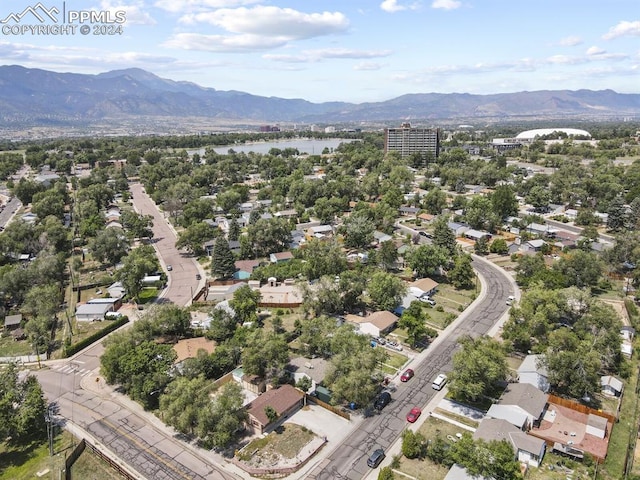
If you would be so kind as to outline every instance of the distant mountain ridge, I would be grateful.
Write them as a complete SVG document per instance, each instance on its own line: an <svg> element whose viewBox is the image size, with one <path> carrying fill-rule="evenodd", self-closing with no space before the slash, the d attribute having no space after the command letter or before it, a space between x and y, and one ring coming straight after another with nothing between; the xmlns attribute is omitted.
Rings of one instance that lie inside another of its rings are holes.
<svg viewBox="0 0 640 480"><path fill-rule="evenodd" d="M95 75L56 72L13 65L0 67L0 127L14 124L55 125L146 117L200 117L240 122L245 121L272 123L285 122L345 123L350 122L396 122L408 120L434 123L448 119L466 119L581 118L598 119L628 117L640 118L640 94L621 94L611 90L594 91L590 90L551 90L486 95L425 93L404 95L387 101L361 104L338 102L313 103L302 99L288 99L258 96L238 91L224 91L203 87L191 82L168 80L138 68L111 71Z"/></svg>

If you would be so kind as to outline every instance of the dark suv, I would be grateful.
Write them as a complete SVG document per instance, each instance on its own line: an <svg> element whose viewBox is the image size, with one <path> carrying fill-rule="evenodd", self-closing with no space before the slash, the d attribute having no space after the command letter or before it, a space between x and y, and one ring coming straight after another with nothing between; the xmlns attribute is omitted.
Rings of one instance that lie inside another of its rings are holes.
<svg viewBox="0 0 640 480"><path fill-rule="evenodd" d="M391 399L391 396L389 392L385 391L381 392L376 398L374 402L374 408L377 410L382 410L386 405L390 403Z"/></svg>
<svg viewBox="0 0 640 480"><path fill-rule="evenodd" d="M385 454L383 449L379 448L379 449L374 450L370 456L367 461L367 465L371 468L376 468L382 461L385 457Z"/></svg>

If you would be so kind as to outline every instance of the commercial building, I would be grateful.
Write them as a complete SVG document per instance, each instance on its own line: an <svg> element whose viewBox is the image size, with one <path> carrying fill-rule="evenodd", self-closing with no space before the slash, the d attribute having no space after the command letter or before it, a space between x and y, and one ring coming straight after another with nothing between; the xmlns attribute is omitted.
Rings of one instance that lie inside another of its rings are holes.
<svg viewBox="0 0 640 480"><path fill-rule="evenodd" d="M385 152L392 151L398 151L404 157L417 153L427 154L431 154L434 158L438 158L440 130L436 128L413 128L410 123L404 123L398 128L389 128L385 129Z"/></svg>

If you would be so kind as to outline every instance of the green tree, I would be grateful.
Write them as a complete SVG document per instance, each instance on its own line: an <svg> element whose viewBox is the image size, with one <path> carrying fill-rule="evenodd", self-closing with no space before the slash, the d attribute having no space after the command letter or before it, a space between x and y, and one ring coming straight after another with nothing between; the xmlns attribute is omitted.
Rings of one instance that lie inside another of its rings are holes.
<svg viewBox="0 0 640 480"><path fill-rule="evenodd" d="M234 274L236 270L234 257L229 247L229 245L225 237L221 235L216 238L213 249L212 256L212 268L211 266L212 275L222 279L231 278Z"/></svg>
<svg viewBox="0 0 640 480"><path fill-rule="evenodd" d="M443 210L447 207L447 196L445 192L438 188L433 188L426 194L423 200L422 204L427 212L433 215L437 215L441 214Z"/></svg>
<svg viewBox="0 0 640 480"><path fill-rule="evenodd" d="M272 406L268 405L264 408L264 412L267 417L269 421L269 423L271 423L275 422L278 418L279 417L277 412Z"/></svg>
<svg viewBox="0 0 640 480"><path fill-rule="evenodd" d="M501 219L504 219L508 217L517 215L518 211L518 202L513 188L509 185L501 185L496 187L493 193L490 197L493 212Z"/></svg>
<svg viewBox="0 0 640 480"><path fill-rule="evenodd" d="M253 322L257 321L257 310L261 295L259 291L253 289L247 285L244 285L235 291L233 297L229 302L229 304L234 311L236 321L240 324L247 322Z"/></svg>
<svg viewBox="0 0 640 480"><path fill-rule="evenodd" d="M366 210L357 210L346 219L345 220L340 230L344 236L344 243L347 248L359 249L366 248L372 243L373 239L374 225L371 218Z"/></svg>
<svg viewBox="0 0 640 480"><path fill-rule="evenodd" d="M454 232L448 227L448 221L446 217L440 216L433 223L434 228L433 235L433 245L444 248L449 254L449 256L454 256L457 250L457 244Z"/></svg>
<svg viewBox="0 0 640 480"><path fill-rule="evenodd" d="M107 228L100 231L96 237L89 242L89 248L94 259L103 264L114 266L129 252L130 245L121 228Z"/></svg>
<svg viewBox="0 0 640 480"><path fill-rule="evenodd" d="M210 393L213 388L212 382L202 376L194 378L178 377L168 385L165 391L160 397L160 408L163 419L168 425L172 426L181 433L193 435L198 428L200 415L200 411L208 408L210 401L211 403Z"/></svg>
<svg viewBox="0 0 640 480"><path fill-rule="evenodd" d="M478 238L475 243L474 246L474 250L476 254L481 255L486 255L489 251L489 242L486 236L481 236L483 237Z"/></svg>
<svg viewBox="0 0 640 480"><path fill-rule="evenodd" d="M122 267L116 271L115 278L122 283L129 297L135 300L142 289L142 279L148 274L157 271L157 260L152 247L148 246L141 246L129 252L127 256L123 258Z"/></svg>
<svg viewBox="0 0 640 480"><path fill-rule="evenodd" d="M226 448L231 445L234 440L242 429L243 425L247 418L246 410L243 408L244 394L240 385L236 382L226 382L219 390L212 401L209 403L208 408L201 409L198 421L198 435L202 440L204 446L210 448Z"/></svg>
<svg viewBox="0 0 640 480"><path fill-rule="evenodd" d="M490 253L494 253L502 255L506 255L508 252L508 246L506 240L502 238L496 238L491 244L489 248Z"/></svg>
<svg viewBox="0 0 640 480"><path fill-rule="evenodd" d="M422 457L424 450L424 446L425 438L421 433L417 432L408 429L403 431L402 436L402 444L401 449L404 456L409 459L413 459Z"/></svg>
<svg viewBox="0 0 640 480"><path fill-rule="evenodd" d="M130 210L124 210L121 217L122 224L128 235L134 238L150 238L154 235L152 229L153 223L153 217L150 215L142 215Z"/></svg>
<svg viewBox="0 0 640 480"><path fill-rule="evenodd" d="M448 263L449 257L448 251L444 247L433 245L421 245L414 248L408 253L406 261L409 266L415 273L418 278L424 278L434 274L438 269L444 266Z"/></svg>
<svg viewBox="0 0 640 480"><path fill-rule="evenodd" d="M248 342L242 352L242 361L244 373L250 375L256 375L269 381L277 381L281 376L283 370L289 359L288 352L288 345L284 336L273 333L266 333L261 329L254 329L248 338Z"/></svg>
<svg viewBox="0 0 640 480"><path fill-rule="evenodd" d="M175 246L179 249L183 248L197 256L204 254L204 243L221 235L219 229L205 222L198 222L190 225L179 233Z"/></svg>
<svg viewBox="0 0 640 480"><path fill-rule="evenodd" d="M211 322L206 333L207 338L212 339L219 343L234 336L238 323L233 314L221 308L215 308L210 312Z"/></svg>
<svg viewBox="0 0 640 480"><path fill-rule="evenodd" d="M500 343L489 337L480 337L476 339L469 337L463 337L458 341L462 346L461 350L455 353L453 359L453 370L450 375L449 390L456 399L476 401L496 387L498 383L505 380L508 372L508 366L506 362L506 355Z"/></svg>
<svg viewBox="0 0 640 480"><path fill-rule="evenodd" d="M608 211L607 224L607 229L614 232L620 231L626 228L628 222L626 208L624 204L623 196L619 195L612 200Z"/></svg>
<svg viewBox="0 0 640 480"><path fill-rule="evenodd" d="M448 273L448 277L456 289L468 289L473 288L476 276L472 266L472 260L470 255L466 254L461 254L456 256L453 268Z"/></svg>
<svg viewBox="0 0 640 480"><path fill-rule="evenodd" d="M424 312L419 301L413 301L408 308L404 310L398 322L398 326L406 330L408 335L407 340L408 344L413 347L427 336L435 337L437 333L436 331L427 327L425 323L428 317Z"/></svg>
<svg viewBox="0 0 640 480"><path fill-rule="evenodd" d="M378 271L372 275L368 286L368 294L374 306L381 310L393 310L401 301L407 290L406 286L400 278L385 272Z"/></svg>
<svg viewBox="0 0 640 480"><path fill-rule="evenodd" d="M381 469L378 475L378 480L394 480L395 477L393 471L390 467L386 466Z"/></svg>
<svg viewBox="0 0 640 480"><path fill-rule="evenodd" d="M312 239L306 244L302 253L302 257L304 261L304 272L308 280L314 280L326 275L338 275L347 269L347 263L346 258L339 245L335 242Z"/></svg>
<svg viewBox="0 0 640 480"><path fill-rule="evenodd" d="M386 241L381 244L379 249L377 253L378 261L380 265L384 270L388 271L392 269L396 262L398 258L398 252L396 247L393 241Z"/></svg>

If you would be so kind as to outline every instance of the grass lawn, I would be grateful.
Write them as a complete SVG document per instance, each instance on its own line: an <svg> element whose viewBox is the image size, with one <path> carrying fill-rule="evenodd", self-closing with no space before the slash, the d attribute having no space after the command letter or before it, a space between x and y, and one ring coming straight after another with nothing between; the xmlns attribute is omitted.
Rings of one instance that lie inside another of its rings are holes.
<svg viewBox="0 0 640 480"><path fill-rule="evenodd" d="M402 457L400 461L400 466L397 470L410 476L420 480L442 480L448 472L448 468L437 464L427 459L409 459ZM419 432L424 435L427 441L435 438L438 434L446 441L451 442L448 437L455 438L456 433L463 433L464 430L448 422L430 416L420 427ZM397 478L404 478L401 475Z"/></svg>
<svg viewBox="0 0 640 480"><path fill-rule="evenodd" d="M276 455L289 459L294 458L304 446L308 444L316 435L306 428L295 424L285 424L279 430L269 433L267 436L253 440L242 449L237 455L240 460L248 462L253 459L272 457Z"/></svg>
<svg viewBox="0 0 640 480"><path fill-rule="evenodd" d="M614 424L609 443L606 460L601 466L598 471L598 478L607 479L616 479L623 478L625 463L629 442L637 433L637 420L638 397L633 393L636 391L637 379L637 375L631 375L629 381L625 387L625 394L623 395L621 408L619 417L620 421ZM637 368L637 361L633 361L631 370L635 372Z"/></svg>
<svg viewBox="0 0 640 480"><path fill-rule="evenodd" d="M64 458L71 453L71 449L78 444L71 434L63 430L54 440L54 456L50 457L46 437L42 442L19 449L14 449L4 444L0 444L0 480L24 480L38 478L36 474L49 469L50 473L40 477L44 479L60 478L59 473L64 467ZM93 474L95 478L112 479L97 469ZM90 477L76 477L80 478L92 478Z"/></svg>
<svg viewBox="0 0 640 480"><path fill-rule="evenodd" d="M125 478L115 470L110 467L106 462L87 448L80 456L71 468L72 478L76 479L95 480L121 480Z"/></svg>
<svg viewBox="0 0 640 480"><path fill-rule="evenodd" d="M463 424L469 426L473 428L477 428L479 426L479 422L472 420L467 417L453 413L447 410L442 409L436 406L434 412L442 416L446 417Z"/></svg>
<svg viewBox="0 0 640 480"><path fill-rule="evenodd" d="M155 287L146 287L139 293L137 303L141 304L145 304L153 302L157 297L158 293L158 289Z"/></svg>
<svg viewBox="0 0 640 480"><path fill-rule="evenodd" d="M13 339L10 335L2 335L0 338L0 356L13 356L28 355L33 353L33 349L30 343L26 340L17 341Z"/></svg>
<svg viewBox="0 0 640 480"><path fill-rule="evenodd" d="M543 462L540 468L530 468L526 476L527 480L565 480L570 477L573 480L589 480L593 478L593 469L585 465L558 455L547 452L544 457Z"/></svg>

